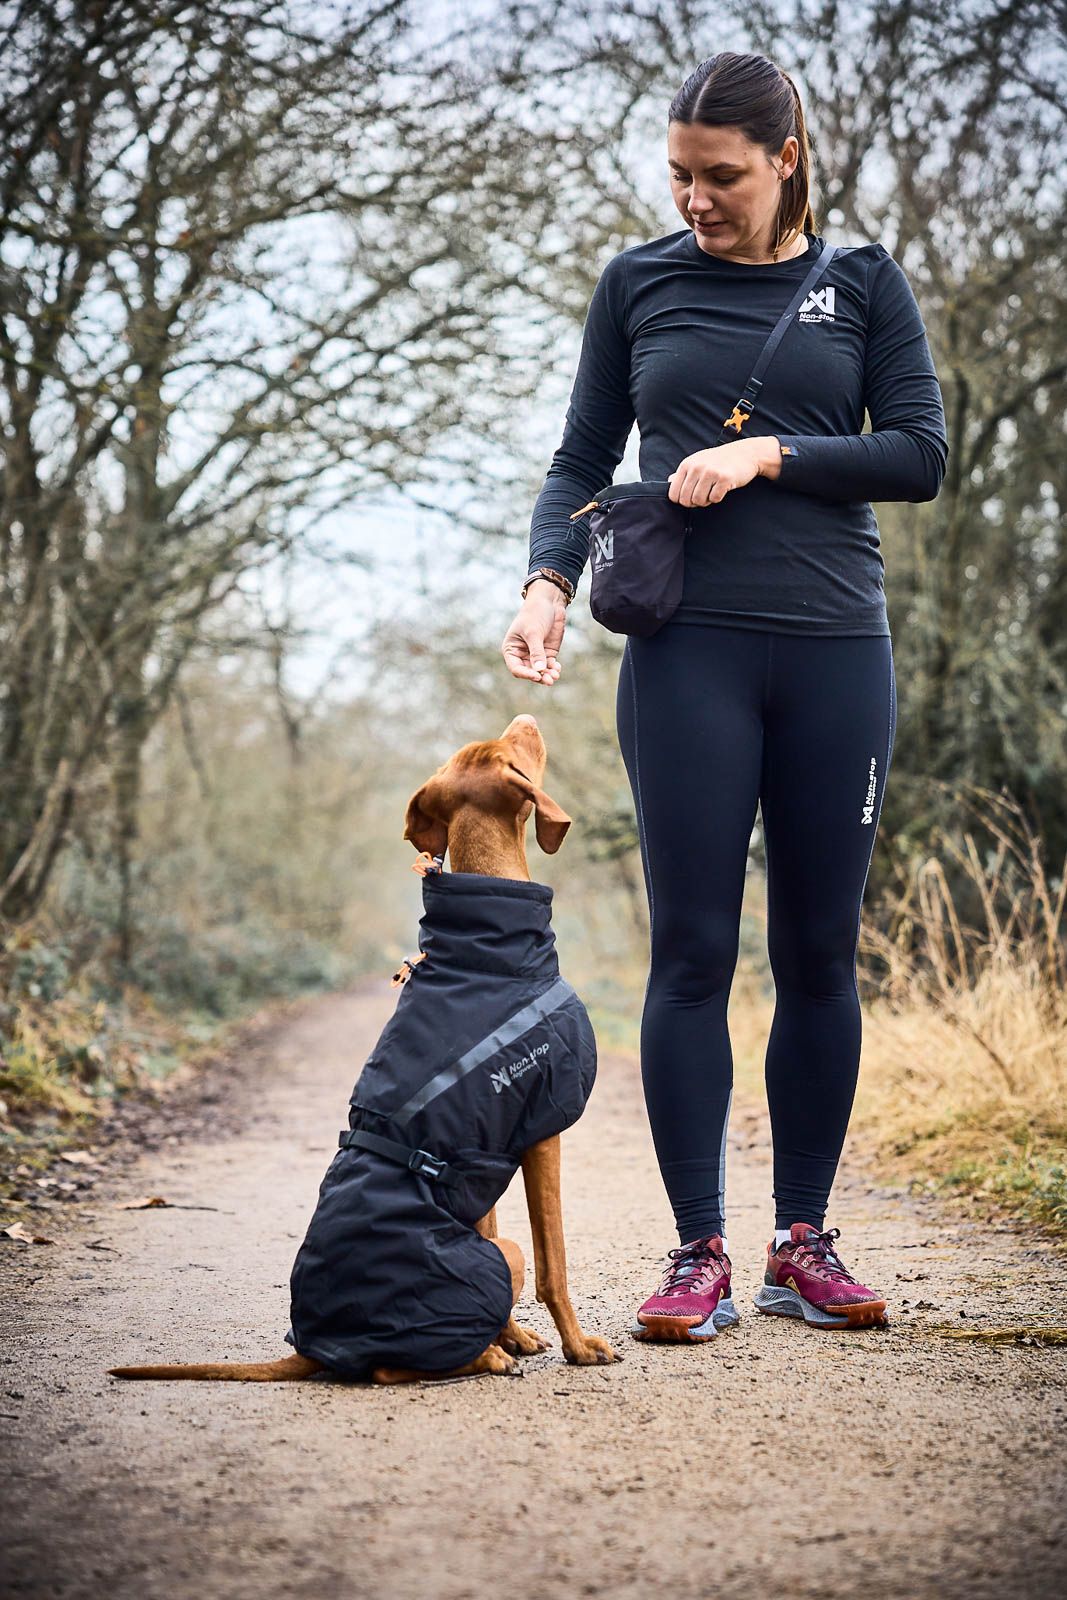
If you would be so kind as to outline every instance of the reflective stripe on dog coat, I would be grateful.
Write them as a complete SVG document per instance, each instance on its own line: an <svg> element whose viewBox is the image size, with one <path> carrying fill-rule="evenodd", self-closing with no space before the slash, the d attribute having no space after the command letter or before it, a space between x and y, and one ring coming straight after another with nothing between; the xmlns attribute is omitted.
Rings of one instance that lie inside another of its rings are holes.
<svg viewBox="0 0 1067 1600"><path fill-rule="evenodd" d="M372 1149L341 1149L331 1163L291 1276L291 1327L285 1338L300 1352L347 1376L366 1377L378 1363L438 1372L466 1364L496 1339L513 1307L510 1274L502 1252L472 1226L499 1200L529 1147L571 1126L583 1111L596 1074L596 1039L583 1002L560 973L551 922L552 888L535 882L452 872L424 876L420 944L423 955L403 985L395 1011L367 1060L351 1096L349 1126L447 1162L447 1176L436 1180Z"/></svg>

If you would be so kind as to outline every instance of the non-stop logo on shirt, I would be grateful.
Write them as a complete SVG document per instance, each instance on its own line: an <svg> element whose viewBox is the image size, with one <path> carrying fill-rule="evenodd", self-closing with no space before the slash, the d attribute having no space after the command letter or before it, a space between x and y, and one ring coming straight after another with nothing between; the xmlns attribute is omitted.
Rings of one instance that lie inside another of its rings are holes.
<svg viewBox="0 0 1067 1600"><path fill-rule="evenodd" d="M831 286L813 289L807 296L798 313L798 320L805 322L819 322L835 320L835 288Z"/></svg>

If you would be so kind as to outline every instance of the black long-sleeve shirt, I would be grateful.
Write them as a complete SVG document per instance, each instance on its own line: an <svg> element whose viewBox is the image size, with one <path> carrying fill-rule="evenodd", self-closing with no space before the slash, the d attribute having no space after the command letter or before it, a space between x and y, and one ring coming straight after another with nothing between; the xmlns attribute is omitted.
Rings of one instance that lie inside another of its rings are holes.
<svg viewBox="0 0 1067 1600"><path fill-rule="evenodd" d="M678 620L808 633L888 634L879 532L871 500L926 501L936 497L945 472L947 439L942 398L918 305L903 271L880 243L841 250L797 314L772 361L744 437L776 435L787 448L778 479L759 478L694 513ZM568 517L611 481L635 419L640 431L640 479L665 481L687 455L713 445L769 333L825 241L809 232L807 252L781 263L742 264L703 252L689 228L621 252L607 262L591 299L561 444L554 454L531 518L529 570L550 565L577 583L588 557L589 520ZM862 433L866 411L873 431Z"/></svg>

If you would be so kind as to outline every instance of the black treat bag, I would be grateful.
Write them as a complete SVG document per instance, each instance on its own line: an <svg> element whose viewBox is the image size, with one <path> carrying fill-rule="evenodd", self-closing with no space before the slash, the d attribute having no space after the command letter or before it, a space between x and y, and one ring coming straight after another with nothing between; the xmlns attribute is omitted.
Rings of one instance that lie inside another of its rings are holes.
<svg viewBox="0 0 1067 1600"><path fill-rule="evenodd" d="M595 619L610 631L646 637L655 633L669 618L680 603L684 573L685 541L691 529L691 511L669 499L667 481L653 481L614 484L597 493L596 507L590 515L590 609Z"/></svg>

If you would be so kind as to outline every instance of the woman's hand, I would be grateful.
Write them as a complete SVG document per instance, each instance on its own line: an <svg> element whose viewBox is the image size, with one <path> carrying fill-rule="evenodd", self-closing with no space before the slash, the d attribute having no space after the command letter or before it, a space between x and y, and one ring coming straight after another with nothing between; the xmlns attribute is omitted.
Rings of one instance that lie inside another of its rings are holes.
<svg viewBox="0 0 1067 1600"><path fill-rule="evenodd" d="M678 504L699 508L720 502L729 491L744 486L758 476L778 478L781 468L781 447L776 436L763 436L735 441L696 452L683 459L674 473L669 476L668 498Z"/></svg>
<svg viewBox="0 0 1067 1600"><path fill-rule="evenodd" d="M566 617L566 603L559 587L547 579L536 579L530 585L523 603L505 636L501 646L504 659L512 675L548 685L554 684L560 675L561 667L558 656L564 633Z"/></svg>

